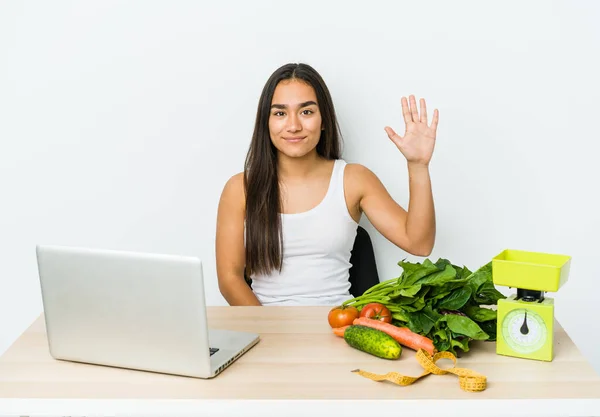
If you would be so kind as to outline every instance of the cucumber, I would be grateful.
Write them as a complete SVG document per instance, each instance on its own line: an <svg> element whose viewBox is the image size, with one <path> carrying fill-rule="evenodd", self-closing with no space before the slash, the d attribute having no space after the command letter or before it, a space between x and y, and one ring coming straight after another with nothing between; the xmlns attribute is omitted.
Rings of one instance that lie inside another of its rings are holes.
<svg viewBox="0 0 600 417"><path fill-rule="evenodd" d="M375 356L385 359L395 359L399 358L402 352L402 346L388 334L382 331L362 325L351 325L344 331L344 339L352 347Z"/></svg>

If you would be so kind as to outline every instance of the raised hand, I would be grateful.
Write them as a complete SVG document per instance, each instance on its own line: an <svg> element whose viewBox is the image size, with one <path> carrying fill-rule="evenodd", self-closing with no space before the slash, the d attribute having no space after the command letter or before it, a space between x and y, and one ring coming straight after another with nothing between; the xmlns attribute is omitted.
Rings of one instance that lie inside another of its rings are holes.
<svg viewBox="0 0 600 417"><path fill-rule="evenodd" d="M406 125L404 136L400 136L390 127L386 125L385 130L389 137L394 143L405 157L408 163L412 163L428 165L432 156L436 139L436 133L439 117L439 112L435 108L431 125L428 125L426 104L425 99L420 99L420 116L417 110L416 98L412 95L409 97L411 106L405 96L401 98L403 116Z"/></svg>

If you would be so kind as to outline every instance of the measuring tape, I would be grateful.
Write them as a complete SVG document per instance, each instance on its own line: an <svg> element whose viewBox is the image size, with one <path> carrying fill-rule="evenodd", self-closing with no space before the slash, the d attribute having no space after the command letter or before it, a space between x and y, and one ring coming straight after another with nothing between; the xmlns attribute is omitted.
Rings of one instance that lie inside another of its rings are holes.
<svg viewBox="0 0 600 417"><path fill-rule="evenodd" d="M421 378L430 374L443 375L450 373L458 376L460 388L469 392L477 392L485 390L487 386L487 377L471 370L463 368L456 368L456 357L450 351L439 352L431 356L423 349L419 349L416 354L416 359L421 365L425 369L424 373L417 377L405 376L395 372L390 372L386 374L376 374L366 371L358 369L351 371L371 380L379 382L386 380L399 385L404 386L412 384ZM453 361L454 367L447 369L439 368L435 363L441 359L449 359Z"/></svg>

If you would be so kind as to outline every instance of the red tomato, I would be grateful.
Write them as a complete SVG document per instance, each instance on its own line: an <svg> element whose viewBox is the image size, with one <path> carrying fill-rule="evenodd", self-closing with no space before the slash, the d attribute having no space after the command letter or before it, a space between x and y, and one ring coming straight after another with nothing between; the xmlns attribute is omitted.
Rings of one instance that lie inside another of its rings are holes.
<svg viewBox="0 0 600 417"><path fill-rule="evenodd" d="M392 315L389 309L384 305L380 303L369 303L363 307L360 313L360 317L364 317L388 323L392 323Z"/></svg>
<svg viewBox="0 0 600 417"><path fill-rule="evenodd" d="M332 328L337 328L352 324L355 319L359 317L359 313L355 306L337 306L330 310L328 317L328 322Z"/></svg>

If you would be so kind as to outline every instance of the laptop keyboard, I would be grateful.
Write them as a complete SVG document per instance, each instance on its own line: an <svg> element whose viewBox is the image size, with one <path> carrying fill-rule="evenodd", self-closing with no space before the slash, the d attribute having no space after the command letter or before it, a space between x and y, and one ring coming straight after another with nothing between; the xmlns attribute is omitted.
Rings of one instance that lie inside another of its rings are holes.
<svg viewBox="0 0 600 417"><path fill-rule="evenodd" d="M210 354L211 356L219 350L218 348L209 348Z"/></svg>

